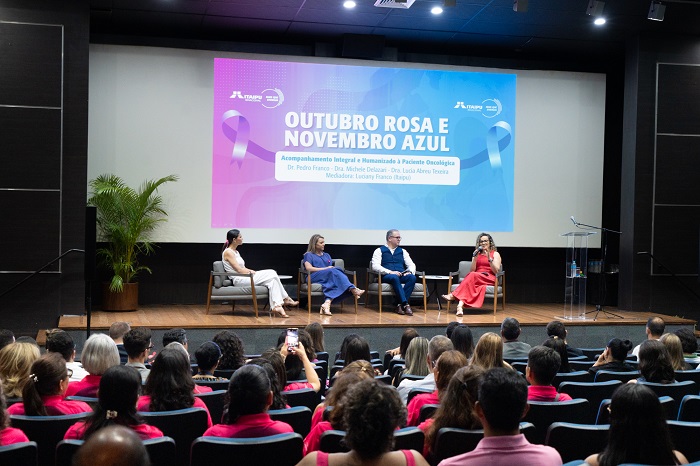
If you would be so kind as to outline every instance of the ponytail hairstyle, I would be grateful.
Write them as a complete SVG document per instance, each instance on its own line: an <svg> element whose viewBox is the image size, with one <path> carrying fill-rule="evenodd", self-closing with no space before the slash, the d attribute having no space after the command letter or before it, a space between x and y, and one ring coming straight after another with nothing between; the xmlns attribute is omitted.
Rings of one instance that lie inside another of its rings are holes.
<svg viewBox="0 0 700 466"><path fill-rule="evenodd" d="M240 236L240 231L237 229L233 229L228 231L226 236L227 238L222 248L222 254L226 248L239 236Z"/></svg>
<svg viewBox="0 0 700 466"><path fill-rule="evenodd" d="M246 415L263 413L268 409L269 405L271 389L270 381L266 371L262 367L254 365L246 365L235 371L231 378L228 389L227 396L228 409L224 415L224 423L229 424L235 424L240 416Z"/></svg>
<svg viewBox="0 0 700 466"><path fill-rule="evenodd" d="M629 352L633 348L632 343L628 340L624 340L617 338L613 338L608 342L607 347L610 348L610 353L613 359L614 360L624 362Z"/></svg>
<svg viewBox="0 0 700 466"><path fill-rule="evenodd" d="M31 367L27 382L24 386L22 394L25 414L29 416L45 416L49 415L43 402L42 397L57 395L61 393L60 382L68 378L68 374L65 361L60 353L47 353L34 362Z"/></svg>
<svg viewBox="0 0 700 466"><path fill-rule="evenodd" d="M104 427L115 424L123 425L128 427L143 424L143 419L136 413L136 404L139 396L142 383L141 378L137 370L132 367L119 365L110 368L104 373L100 380L98 395L98 402L91 417L87 421L83 438L87 439L94 433Z"/></svg>
<svg viewBox="0 0 700 466"><path fill-rule="evenodd" d="M269 408L273 410L284 409L287 407L287 401L286 397L282 391L276 369L270 361L270 360L260 357L261 358L255 358L247 362L246 365L256 365L262 367L266 372L270 381L271 388L273 395L272 403Z"/></svg>

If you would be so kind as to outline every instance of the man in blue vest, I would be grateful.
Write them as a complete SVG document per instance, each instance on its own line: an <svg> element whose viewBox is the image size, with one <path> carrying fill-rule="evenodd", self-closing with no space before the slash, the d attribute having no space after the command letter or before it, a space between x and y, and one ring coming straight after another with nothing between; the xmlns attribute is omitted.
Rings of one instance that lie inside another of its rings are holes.
<svg viewBox="0 0 700 466"><path fill-rule="evenodd" d="M396 312L400 315L405 315L412 316L413 312L408 301L413 291L415 285L416 279L415 275L416 267L407 251L403 249L399 246L401 239L400 233L397 229L392 229L387 232L386 237L387 244L378 248L374 251L371 263L373 270L382 274L382 281L392 286L395 296Z"/></svg>

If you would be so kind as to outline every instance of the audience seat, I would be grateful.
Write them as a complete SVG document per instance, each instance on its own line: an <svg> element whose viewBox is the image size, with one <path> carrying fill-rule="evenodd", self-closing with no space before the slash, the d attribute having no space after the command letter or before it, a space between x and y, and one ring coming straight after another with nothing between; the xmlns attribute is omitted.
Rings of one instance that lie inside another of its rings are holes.
<svg viewBox="0 0 700 466"><path fill-rule="evenodd" d="M175 441L170 437L162 437L144 440L143 443L146 448L152 466L170 466L177 463L177 451ZM55 466L72 466L73 457L77 451L84 442L83 440L61 440L56 447L56 459ZM13 464L0 462L0 464L7 465Z"/></svg>
<svg viewBox="0 0 700 466"><path fill-rule="evenodd" d="M427 388L413 388L408 392L407 399L407 404L406 402L407 406L413 398L417 395L424 394L429 394L435 391Z"/></svg>
<svg viewBox="0 0 700 466"><path fill-rule="evenodd" d="M592 367L594 363L594 361L584 360L571 360L570 358L569 363L571 369L577 371L586 371Z"/></svg>
<svg viewBox="0 0 700 466"><path fill-rule="evenodd" d="M511 364L514 370L515 370L523 374L525 374L527 365L527 360L523 361L516 361L512 363Z"/></svg>
<svg viewBox="0 0 700 466"><path fill-rule="evenodd" d="M286 396L289 407L301 406L305 406L311 410L312 412L321 401L319 393L310 388L303 388L305 389L292 390L281 392Z"/></svg>
<svg viewBox="0 0 700 466"><path fill-rule="evenodd" d="M616 380L602 382L562 382L559 387L559 392L568 394L573 398L586 398L589 402L588 414L585 420L586 424L594 424L598 413L598 409L602 400L611 398L612 394L622 383Z"/></svg>
<svg viewBox="0 0 700 466"><path fill-rule="evenodd" d="M557 373L552 382L553 387L559 387L560 383L565 381L578 382L593 382L593 374L592 374L586 370L580 370L580 371L565 373Z"/></svg>
<svg viewBox="0 0 700 466"><path fill-rule="evenodd" d="M54 416L37 416L15 415L10 416L11 426L21 429L30 440L36 442L38 449L38 463L41 465L50 465L54 463L56 445L62 440L68 428L78 421L84 420L92 414L91 412L77 414Z"/></svg>
<svg viewBox="0 0 700 466"><path fill-rule="evenodd" d="M17 443L5 446L0 446L0 465L6 465L29 466L38 466L38 448L37 443L33 441Z"/></svg>
<svg viewBox="0 0 700 466"><path fill-rule="evenodd" d="M306 437L310 431L311 427L312 412L307 406L297 406L289 408L276 410L269 410L268 413L273 420L284 422L290 425L294 431L304 437Z"/></svg>
<svg viewBox="0 0 700 466"><path fill-rule="evenodd" d="M195 394L195 397L200 398L208 408L213 424L221 423L225 407L225 399L227 390L214 390L214 391L205 393Z"/></svg>
<svg viewBox="0 0 700 466"><path fill-rule="evenodd" d="M617 380L625 383L630 380L635 379L640 377L641 375L639 371L622 372L614 371L600 370L596 372L594 380L596 382L600 382L612 380Z"/></svg>
<svg viewBox="0 0 700 466"><path fill-rule="evenodd" d="M659 397L668 396L674 400L673 405L673 416L668 419L676 419L678 411L679 411L680 403L684 396L698 394L698 388L695 382L689 380L681 382L669 384L663 384L647 382L638 382L638 383L646 386L654 391Z"/></svg>
<svg viewBox="0 0 700 466"><path fill-rule="evenodd" d="M476 447L478 443L484 436L483 429L468 430L455 428L441 428L438 432L435 441L433 452L433 464L437 464L444 459L450 457L471 451ZM532 442L535 435L535 428L532 423L520 422L520 432L524 434L527 439Z"/></svg>
<svg viewBox="0 0 700 466"><path fill-rule="evenodd" d="M555 422L548 427L545 444L553 447L560 453L563 462L566 462L581 458L585 458L592 454L599 453L606 447L609 433L609 425L598 425L580 424L565 422Z"/></svg>
<svg viewBox="0 0 700 466"><path fill-rule="evenodd" d="M674 411L674 401L671 397L666 396L658 398L666 414L666 419L671 420L675 419L677 415L677 411ZM599 425L609 424L609 413L607 408L610 404L611 400L610 399L606 399L601 402L596 420L596 424Z"/></svg>
<svg viewBox="0 0 700 466"><path fill-rule="evenodd" d="M298 433L286 433L260 438L237 438L199 437L192 442L190 466L204 466L232 464L239 465L272 466L295 466L303 457L303 438Z"/></svg>
<svg viewBox="0 0 700 466"><path fill-rule="evenodd" d="M545 402L529 401L529 410L523 420L534 424L536 430L535 443L544 443L548 427L555 422L563 422L584 423L587 418L588 408L589 402L585 399L578 398L570 401L560 402Z"/></svg>
<svg viewBox="0 0 700 466"><path fill-rule="evenodd" d="M595 361L597 360L598 356L604 352L606 348L577 348L584 354L588 360Z"/></svg>
<svg viewBox="0 0 700 466"><path fill-rule="evenodd" d="M679 421L696 422L700 422L700 396L696 395L685 395L681 401L677 419Z"/></svg>
<svg viewBox="0 0 700 466"><path fill-rule="evenodd" d="M236 371L232 369L216 369L214 372L214 376L218 377L222 377L228 379L230 379L233 374ZM247 360L248 359L254 359L251 357L245 356Z"/></svg>
<svg viewBox="0 0 700 466"><path fill-rule="evenodd" d="M700 370L682 370L680 371L675 371L675 380L679 382L690 380L694 381L700 388Z"/></svg>
<svg viewBox="0 0 700 466"><path fill-rule="evenodd" d="M165 436L169 436L175 441L177 448L177 456L178 460L175 464L186 466L189 456L190 446L195 439L203 435L208 427L207 412L201 408L185 408L187 409L157 412L138 412L147 423L160 429Z"/></svg>
<svg viewBox="0 0 700 466"><path fill-rule="evenodd" d="M690 462L700 461L700 423L696 422L687 422L670 420L667 422L673 443L674 448L683 453Z"/></svg>
<svg viewBox="0 0 700 466"><path fill-rule="evenodd" d="M438 404L426 404L421 407L419 414L419 423L423 422L434 415L440 405Z"/></svg>
<svg viewBox="0 0 700 466"><path fill-rule="evenodd" d="M422 453L425 440L424 432L416 427L405 427L394 432L394 441L395 439L393 450L412 449Z"/></svg>
<svg viewBox="0 0 700 466"><path fill-rule="evenodd" d="M393 378L389 375L377 375L379 376L375 376L375 380L381 381L382 382L388 385L391 385L392 379Z"/></svg>
<svg viewBox="0 0 700 466"><path fill-rule="evenodd" d="M210 388L214 391L223 390L228 390L228 385L229 387L230 380L222 381L210 381L194 379L195 384L201 386Z"/></svg>

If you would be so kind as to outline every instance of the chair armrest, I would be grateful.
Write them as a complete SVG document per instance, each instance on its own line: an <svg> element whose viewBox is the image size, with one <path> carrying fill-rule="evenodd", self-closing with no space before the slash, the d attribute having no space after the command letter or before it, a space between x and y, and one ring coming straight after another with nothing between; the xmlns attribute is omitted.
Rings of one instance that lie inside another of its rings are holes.
<svg viewBox="0 0 700 466"><path fill-rule="evenodd" d="M423 277L427 274L423 271L416 271L415 274L418 277Z"/></svg>
<svg viewBox="0 0 700 466"><path fill-rule="evenodd" d="M448 275L448 285L447 290L448 294L451 293L451 290L453 282L453 278L456 277L458 278L459 276L459 271L455 271L453 272L449 272Z"/></svg>
<svg viewBox="0 0 700 466"><path fill-rule="evenodd" d="M347 269L344 269L343 271L346 275L354 277L356 277L357 273L356 271L352 271Z"/></svg>

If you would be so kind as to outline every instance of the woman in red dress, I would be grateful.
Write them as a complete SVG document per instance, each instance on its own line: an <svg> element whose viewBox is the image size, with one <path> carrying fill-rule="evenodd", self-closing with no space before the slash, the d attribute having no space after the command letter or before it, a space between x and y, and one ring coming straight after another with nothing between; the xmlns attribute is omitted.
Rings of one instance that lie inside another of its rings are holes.
<svg viewBox="0 0 700 466"><path fill-rule="evenodd" d="M493 286L496 282L496 275L501 267L501 257L490 234L482 233L477 237L476 247L473 256L470 272L453 292L442 297L448 301L458 300L456 316L463 316L463 306L478 308L482 306L487 286Z"/></svg>

